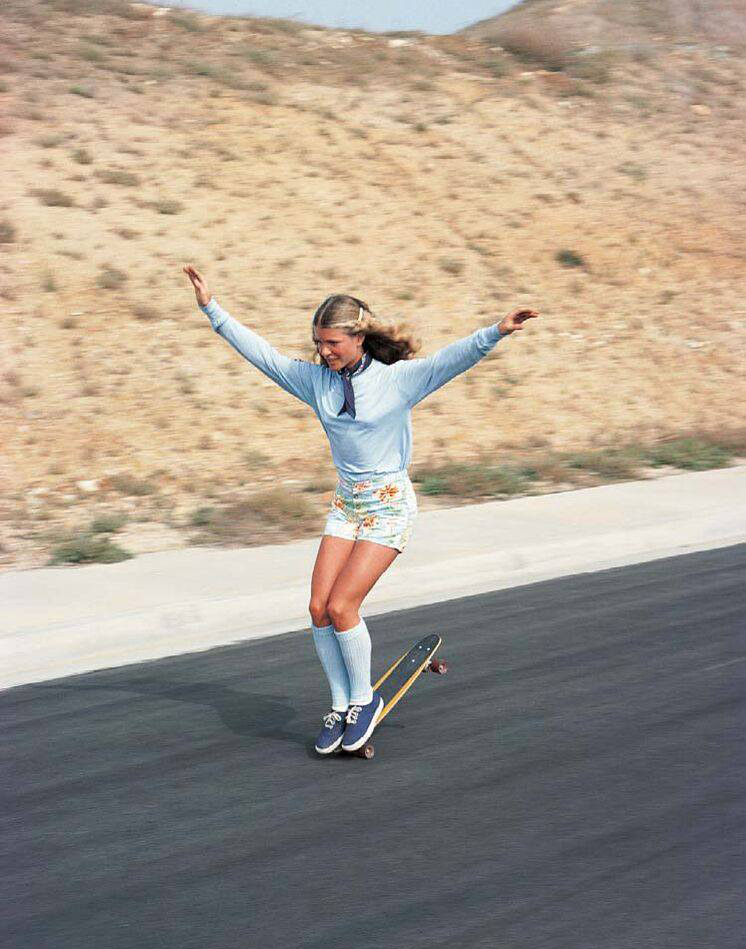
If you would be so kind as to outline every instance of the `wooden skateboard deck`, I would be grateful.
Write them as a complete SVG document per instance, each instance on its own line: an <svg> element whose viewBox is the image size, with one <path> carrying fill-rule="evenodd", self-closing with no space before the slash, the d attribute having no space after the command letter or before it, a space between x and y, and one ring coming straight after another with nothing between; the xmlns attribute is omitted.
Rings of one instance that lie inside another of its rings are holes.
<svg viewBox="0 0 746 949"><path fill-rule="evenodd" d="M384 706L376 723L376 728L407 692L422 673L428 669L439 674L446 674L448 665L442 660L432 658L442 642L441 636L431 635L422 639L393 663L374 684L373 688L381 693L384 701ZM373 757L374 749L370 739L365 745L351 753L361 757L369 758Z"/></svg>

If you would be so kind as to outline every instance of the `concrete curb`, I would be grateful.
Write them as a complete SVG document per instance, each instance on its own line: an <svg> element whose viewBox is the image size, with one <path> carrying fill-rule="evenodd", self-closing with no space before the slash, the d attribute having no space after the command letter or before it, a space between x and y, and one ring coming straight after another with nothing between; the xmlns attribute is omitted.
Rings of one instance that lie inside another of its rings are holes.
<svg viewBox="0 0 746 949"><path fill-rule="evenodd" d="M229 644L309 627L310 578L320 538L283 545L235 549L194 548L145 555L117 564L0 573L2 688ZM418 517L410 545L370 593L361 611L366 616L563 576L746 542L746 465L709 471L421 513Z"/></svg>

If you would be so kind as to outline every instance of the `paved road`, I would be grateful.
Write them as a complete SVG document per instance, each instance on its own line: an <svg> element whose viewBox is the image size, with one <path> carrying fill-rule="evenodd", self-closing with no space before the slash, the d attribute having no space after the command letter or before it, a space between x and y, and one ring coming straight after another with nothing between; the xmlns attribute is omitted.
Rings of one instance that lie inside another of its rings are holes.
<svg viewBox="0 0 746 949"><path fill-rule="evenodd" d="M375 669L421 634L442 631L449 675L425 677L378 731L374 760L317 758L311 746L327 694L309 636L301 632L0 692L4 801L0 815L3 849L0 942L4 949L246 949L412 949L455 946L497 949L737 949L746 931L746 754L746 544L546 582L371 618Z"/></svg>

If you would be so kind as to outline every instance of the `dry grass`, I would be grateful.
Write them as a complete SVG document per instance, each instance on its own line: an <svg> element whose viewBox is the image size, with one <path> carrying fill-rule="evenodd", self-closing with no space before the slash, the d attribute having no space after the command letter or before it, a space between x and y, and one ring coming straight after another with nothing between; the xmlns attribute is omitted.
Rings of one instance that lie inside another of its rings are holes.
<svg viewBox="0 0 746 949"><path fill-rule="evenodd" d="M512 458L503 456L498 464L486 457L474 462L419 467L412 471L412 478L424 495L450 495L456 501L464 499L506 498L517 495L542 493L549 487L553 489L572 486L586 487L619 481L645 478L651 469L677 469L683 471L697 471L729 466L737 458L746 458L746 430L737 429L729 433L698 432L678 437L661 439L651 444L631 443L594 450L564 452L535 450L526 450Z"/></svg>
<svg viewBox="0 0 746 949"><path fill-rule="evenodd" d="M200 508L192 517L191 524L202 529L191 537L191 544L220 544L224 546L246 546L282 542L319 532L324 526L320 507L312 503L303 495L280 488L270 488L245 499L237 500L220 507Z"/></svg>

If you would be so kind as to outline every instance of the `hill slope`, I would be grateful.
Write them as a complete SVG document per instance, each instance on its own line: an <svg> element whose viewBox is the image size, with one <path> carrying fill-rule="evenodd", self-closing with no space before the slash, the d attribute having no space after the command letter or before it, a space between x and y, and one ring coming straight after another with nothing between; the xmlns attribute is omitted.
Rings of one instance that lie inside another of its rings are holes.
<svg viewBox="0 0 746 949"><path fill-rule="evenodd" d="M744 152L744 59L702 43L691 49L660 43L654 51L608 58L605 49L566 62L544 47L545 65L472 36L392 36L310 28L282 21L213 17L110 0L9 1L3 15L4 72L0 76L0 171L14 186L0 201L0 284L4 329L0 361L0 566L43 564L59 530L74 530L113 510L129 521L123 546L137 550L189 543L197 527L220 543L260 543L318 531L334 479L327 442L312 412L255 371L212 332L180 267L193 262L225 308L289 355L310 358L310 314L327 293L357 293L383 316L409 321L429 353L520 306L537 308L543 316L415 410L415 467L458 461L521 459L541 476L531 490L560 490L578 482L578 466L559 465L553 452L613 449L627 440L652 442L686 432L728 433L744 425ZM447 503L504 489L462 482ZM422 510L439 500L422 495Z"/></svg>
<svg viewBox="0 0 746 949"><path fill-rule="evenodd" d="M722 45L739 49L746 46L746 0L626 0L622 4L616 0L525 0L521 4L498 16L482 20L462 30L463 34L481 38L492 36L505 29L529 28L545 32L560 32L577 45L610 48L650 44L664 46L679 44L695 44Z"/></svg>

